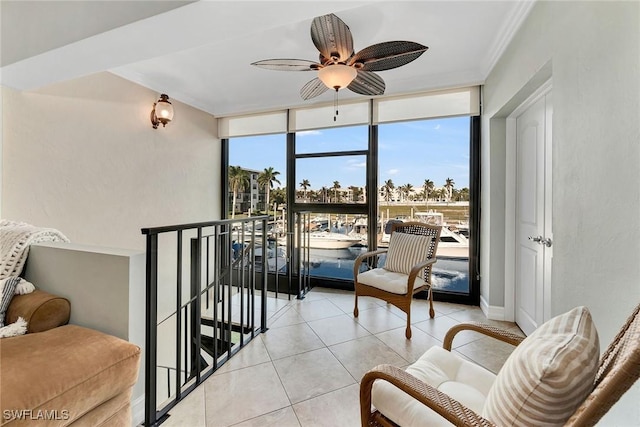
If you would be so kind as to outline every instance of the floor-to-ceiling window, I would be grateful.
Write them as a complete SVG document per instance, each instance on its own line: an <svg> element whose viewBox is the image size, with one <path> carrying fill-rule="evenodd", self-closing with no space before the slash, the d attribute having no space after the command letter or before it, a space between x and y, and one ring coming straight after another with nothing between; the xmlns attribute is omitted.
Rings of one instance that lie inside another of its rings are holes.
<svg viewBox="0 0 640 427"><path fill-rule="evenodd" d="M228 196L229 216L267 213L271 216L269 234L273 257L286 259L295 239L286 236L304 236L309 252L302 262L313 283L348 288L352 286L353 262L360 253L386 245L389 221L415 220L443 225L443 230L434 270L436 298L477 303L478 294L477 247L479 177L477 152L479 147L477 87L429 94L365 101L341 108L341 118L334 123L323 107L268 113L266 118L249 116L223 121L223 135L228 136ZM295 220L302 212L309 223L295 225ZM274 129L280 129L282 133L273 136Z"/></svg>
<svg viewBox="0 0 640 427"><path fill-rule="evenodd" d="M368 196L366 187L367 169L369 154L369 140L368 125L359 125L297 132L292 149L295 162L295 185L293 210L297 212L309 212L310 224L305 231L309 247L307 263L308 272L315 282L325 279L351 281L354 262L357 256L366 251L368 246L368 221L367 210Z"/></svg>
<svg viewBox="0 0 640 427"><path fill-rule="evenodd" d="M456 292L465 294L469 292L469 264L470 136L470 117L447 118L390 123L378 126L378 158L379 190L377 196L379 217L382 225L378 247L388 245L387 224L400 221L416 221L443 226L436 256L438 260L433 269L434 290L444 292Z"/></svg>

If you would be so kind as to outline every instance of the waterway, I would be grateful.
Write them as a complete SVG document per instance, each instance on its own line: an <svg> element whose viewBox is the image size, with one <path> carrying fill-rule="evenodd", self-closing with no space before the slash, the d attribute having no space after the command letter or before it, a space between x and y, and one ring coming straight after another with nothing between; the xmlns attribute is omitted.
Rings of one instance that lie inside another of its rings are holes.
<svg viewBox="0 0 640 427"><path fill-rule="evenodd" d="M324 249L310 249L309 264L310 276L352 280L354 263L357 256L367 251L367 247L352 247L345 249L338 249L334 250ZM434 289L443 291L462 292L467 293L469 290L469 263L467 258L439 258L434 266L432 272L432 277ZM384 254L381 258L381 264L384 259Z"/></svg>

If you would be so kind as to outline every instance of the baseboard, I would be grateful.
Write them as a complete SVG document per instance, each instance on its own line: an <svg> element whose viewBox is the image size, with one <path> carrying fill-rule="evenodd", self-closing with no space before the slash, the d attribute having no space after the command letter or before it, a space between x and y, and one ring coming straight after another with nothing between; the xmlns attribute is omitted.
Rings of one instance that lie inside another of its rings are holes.
<svg viewBox="0 0 640 427"><path fill-rule="evenodd" d="M145 398L144 394L139 397L131 402L132 408L132 426L140 426L144 422L145 412Z"/></svg>
<svg viewBox="0 0 640 427"><path fill-rule="evenodd" d="M498 306L490 306L482 295L480 298L480 307L483 312L488 319L493 320L503 321L505 318L505 311L504 307Z"/></svg>

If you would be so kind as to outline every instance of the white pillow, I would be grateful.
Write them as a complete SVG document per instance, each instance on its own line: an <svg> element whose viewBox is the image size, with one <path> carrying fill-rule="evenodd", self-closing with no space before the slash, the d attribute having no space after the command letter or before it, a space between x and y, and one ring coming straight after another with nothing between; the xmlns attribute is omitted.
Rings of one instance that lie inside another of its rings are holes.
<svg viewBox="0 0 640 427"><path fill-rule="evenodd" d="M4 338L17 336L26 334L27 328L27 322L23 317L18 317L17 321L13 323L6 326L0 328L0 338Z"/></svg>
<svg viewBox="0 0 640 427"><path fill-rule="evenodd" d="M385 264L384 268L391 271L408 275L413 267L417 264L428 259L429 248L432 243L433 237L399 232L393 232L391 235Z"/></svg>
<svg viewBox="0 0 640 427"><path fill-rule="evenodd" d="M542 325L516 347L499 372L486 400L482 416L500 426L561 426L566 422L592 390L599 363L599 341L597 332L588 310L584 307L578 307L566 313L550 320Z"/></svg>
<svg viewBox="0 0 640 427"><path fill-rule="evenodd" d="M31 283L20 277L19 278L20 280L18 284L15 289L15 295L22 295L30 293L35 290L35 286ZM4 279L0 279L0 294L3 290L6 282L17 276L12 276Z"/></svg>

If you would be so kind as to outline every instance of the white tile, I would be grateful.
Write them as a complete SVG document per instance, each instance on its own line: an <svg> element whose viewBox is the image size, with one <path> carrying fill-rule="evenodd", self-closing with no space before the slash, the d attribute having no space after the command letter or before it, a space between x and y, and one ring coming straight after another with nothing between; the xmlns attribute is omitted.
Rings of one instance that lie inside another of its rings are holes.
<svg viewBox="0 0 640 427"><path fill-rule="evenodd" d="M213 375L218 375L235 370L252 366L267 362L271 360L264 344L260 336L256 336L244 347L216 371Z"/></svg>
<svg viewBox="0 0 640 427"><path fill-rule="evenodd" d="M376 336L370 336L335 345L329 347L329 349L351 374L355 379L359 382L365 373L377 365L382 364L390 364L396 366L403 366L408 362L381 341Z"/></svg>
<svg viewBox="0 0 640 427"><path fill-rule="evenodd" d="M303 323L284 327L271 329L260 335L272 360L274 360L293 355L324 347L325 346L315 333L306 323Z"/></svg>
<svg viewBox="0 0 640 427"><path fill-rule="evenodd" d="M292 307L288 307L283 309L281 314L280 314L271 321L267 323L268 328L279 328L284 326L288 326L296 324L304 323L305 321L296 310Z"/></svg>
<svg viewBox="0 0 640 427"><path fill-rule="evenodd" d="M359 385L355 384L296 404L293 407L302 427L359 427L361 424L360 419L359 396Z"/></svg>
<svg viewBox="0 0 640 427"><path fill-rule="evenodd" d="M379 307L374 309L364 310L359 312L359 316L356 318L358 323L368 331L374 334L404 326L406 327L406 319L403 319L383 307Z"/></svg>
<svg viewBox="0 0 640 427"><path fill-rule="evenodd" d="M462 322L453 319L447 315L438 317L414 324L413 327L420 329L428 334L441 341L444 341L444 337L451 327L456 326ZM484 336L480 334L470 331L463 331L455 335L453 344L453 348L463 345L481 338Z"/></svg>
<svg viewBox="0 0 640 427"><path fill-rule="evenodd" d="M356 381L327 348L316 350L277 360L273 362L284 387L292 403L296 403L316 396L342 388Z"/></svg>
<svg viewBox="0 0 640 427"><path fill-rule="evenodd" d="M292 407L287 407L243 422L234 425L234 427L300 427L300 424L296 415Z"/></svg>
<svg viewBox="0 0 640 427"><path fill-rule="evenodd" d="M370 335L370 333L359 325L351 315L342 315L308 322L308 324L320 338L325 345L329 346L335 344Z"/></svg>
<svg viewBox="0 0 640 427"><path fill-rule="evenodd" d="M412 327L412 339L406 339L405 334L405 326L397 329L392 330L376 334L376 337L383 342L395 352L408 362L413 363L429 349L433 346L442 346L442 342L424 332L416 327Z"/></svg>
<svg viewBox="0 0 640 427"><path fill-rule="evenodd" d="M288 406L291 404L271 362L262 364L210 377L204 384L204 388L206 399L206 419L207 427L232 425Z"/></svg>
<svg viewBox="0 0 640 427"><path fill-rule="evenodd" d="M325 299L318 300L303 300L293 305L296 310L306 322L320 319L344 314L345 313L341 310L329 300Z"/></svg>
<svg viewBox="0 0 640 427"><path fill-rule="evenodd" d="M205 397L204 386L202 385L194 390L173 408L169 412L169 418L161 425L169 427L182 427L186 426L193 427L205 427L206 423L205 418Z"/></svg>
<svg viewBox="0 0 640 427"><path fill-rule="evenodd" d="M500 369L506 360L516 347L511 345L489 337L486 337L458 347L457 346L456 351L464 355L479 365L497 374Z"/></svg>

